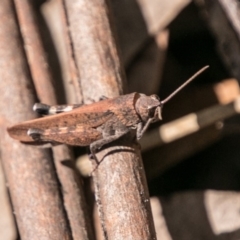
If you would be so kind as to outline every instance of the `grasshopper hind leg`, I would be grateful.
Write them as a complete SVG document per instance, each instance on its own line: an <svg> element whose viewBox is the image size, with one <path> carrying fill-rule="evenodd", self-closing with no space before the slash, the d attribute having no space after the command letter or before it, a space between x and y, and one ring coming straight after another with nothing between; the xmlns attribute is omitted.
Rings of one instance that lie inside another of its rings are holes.
<svg viewBox="0 0 240 240"><path fill-rule="evenodd" d="M50 142L66 144L74 146L87 146L91 144L92 142L101 138L101 133L97 130L96 129L85 126L68 126L70 127L66 127L50 128L42 129L32 128L28 129L27 133L34 141L43 142Z"/></svg>
<svg viewBox="0 0 240 240"><path fill-rule="evenodd" d="M40 103L35 103L33 107L33 110L38 113L42 115L51 115L66 112L68 112L83 105L84 104L80 104L64 105L55 105L51 106L46 104Z"/></svg>
<svg viewBox="0 0 240 240"><path fill-rule="evenodd" d="M54 105L49 105L42 103L35 103L33 107L33 111L34 111L42 115L51 115L66 112L68 112L74 109L82 106L84 104L76 104ZM101 96L99 100L100 101L108 99L109 98L105 96Z"/></svg>

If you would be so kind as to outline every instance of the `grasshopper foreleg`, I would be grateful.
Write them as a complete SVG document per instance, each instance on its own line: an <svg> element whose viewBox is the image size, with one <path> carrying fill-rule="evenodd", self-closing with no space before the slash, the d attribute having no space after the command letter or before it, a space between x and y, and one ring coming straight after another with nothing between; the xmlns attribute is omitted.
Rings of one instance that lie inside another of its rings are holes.
<svg viewBox="0 0 240 240"><path fill-rule="evenodd" d="M153 119L154 118L149 118L147 122L145 124L142 122L138 123L137 127L137 131L136 134L137 140L140 140L143 135L151 123L152 123Z"/></svg>

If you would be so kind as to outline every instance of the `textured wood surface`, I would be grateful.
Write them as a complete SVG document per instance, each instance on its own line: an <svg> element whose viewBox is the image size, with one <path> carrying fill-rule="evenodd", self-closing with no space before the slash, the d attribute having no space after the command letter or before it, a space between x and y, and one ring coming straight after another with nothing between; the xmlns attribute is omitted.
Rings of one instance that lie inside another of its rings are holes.
<svg viewBox="0 0 240 240"><path fill-rule="evenodd" d="M54 82L52 71L49 65L46 51L44 47L40 30L40 24L38 18L39 14L32 1L21 1L15 0L16 8L24 43L27 57L38 99L42 102L54 105L57 104L57 93L55 86L59 84L61 80L55 80ZM73 154L70 148L65 145L61 145L53 147L53 151L54 161L57 172L58 178L60 182L64 205L69 223L70 225L73 239L93 239L93 230L90 223L90 218L84 196L82 182L74 167L74 161ZM71 167L65 166L63 163L67 161ZM61 4L58 8L63 7Z"/></svg>
<svg viewBox="0 0 240 240"><path fill-rule="evenodd" d="M4 90L1 95L0 99L1 139L1 151L3 166L7 179L19 231L22 239L71 239L71 232L67 221L57 178L49 150L37 149L30 146L25 146L18 142L11 139L6 132L6 127L14 123L35 117L32 111L32 105L35 101L34 93L29 70L22 45L22 41L17 24L13 1L1 1L0 12L2 19L0 26L0 66L1 84L0 88ZM23 107L19 107L22 103Z"/></svg>
<svg viewBox="0 0 240 240"><path fill-rule="evenodd" d="M100 215L101 224L103 229L104 239L156 239L145 176L138 148L130 140L125 138L124 142L119 141L113 144L111 148L108 148L97 155L98 159L102 159L101 163L93 173L93 179L95 187L95 193ZM115 97L124 92L126 88L117 49L111 24L110 11L105 1L86 0L76 1L71 1L65 0L71 38L78 68L81 78L81 89L85 103L91 99L97 100L103 95L109 97Z"/></svg>

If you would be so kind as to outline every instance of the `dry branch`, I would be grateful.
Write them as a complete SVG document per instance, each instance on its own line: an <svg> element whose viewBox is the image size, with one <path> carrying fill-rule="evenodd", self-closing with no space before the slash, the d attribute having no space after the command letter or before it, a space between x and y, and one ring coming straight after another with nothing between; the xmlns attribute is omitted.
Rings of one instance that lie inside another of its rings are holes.
<svg viewBox="0 0 240 240"><path fill-rule="evenodd" d="M80 239L85 240L90 240L94 239L93 227L91 226L91 222L89 214L88 207L84 194L81 177L77 173L75 168L75 164L71 149L65 145L62 145L53 147L54 160L57 171L58 177L61 184L61 188L65 207L72 232L73 239L76 240ZM65 167L64 163L67 165Z"/></svg>
<svg viewBox="0 0 240 240"><path fill-rule="evenodd" d="M143 146L143 150L147 150L154 147L168 143L172 142L183 137L196 132L217 122L233 116L239 113L239 105L240 99L239 97L232 102L228 104L224 105L216 105L198 112L196 113L191 113L187 115L168 123L162 125L157 129L151 131L140 141Z"/></svg>
<svg viewBox="0 0 240 240"><path fill-rule="evenodd" d="M2 160L0 160L0 209L1 213L0 218L0 228L1 238L4 239L17 239L17 235L16 222L14 221L14 217L13 212L8 193L7 186L8 185L6 181L2 167Z"/></svg>
<svg viewBox="0 0 240 240"><path fill-rule="evenodd" d="M23 1L19 0L14 0L16 6L17 16L19 21L21 33L22 33L25 48L29 65L30 65L30 70L37 93L39 98L41 102L45 102L51 104L56 104L56 100L52 100L55 93L51 71L49 67L47 56L42 42L37 18L38 14L34 7L34 3L30 0Z"/></svg>
<svg viewBox="0 0 240 240"><path fill-rule="evenodd" d="M150 131L143 139L142 143L146 150L155 146L159 146L165 143L173 143L166 145L166 148L161 149L155 154L151 154L151 158L146 163L146 172L149 179L154 177L171 165L176 164L179 160L189 156L194 153L213 143L220 138L220 135L223 125L222 121L235 115L240 113L240 97L238 96L235 100L228 104L224 105L216 105L198 112L197 113L193 113L163 125L157 130ZM176 140L185 136L189 136L187 138L183 138L180 143ZM161 152L161 157L164 156L163 160L158 157ZM190 134L197 133L198 134L190 135Z"/></svg>
<svg viewBox="0 0 240 240"><path fill-rule="evenodd" d="M57 178L49 151L29 146L24 145L11 139L6 132L6 128L15 123L36 117L31 110L35 100L29 71L16 19L13 1L5 0L1 2L0 9L1 20L0 25L0 74L1 76L0 87L3 91L0 97L0 108L1 152L3 165L7 179L13 205L20 234L22 239L71 239L71 232L67 220L60 192Z"/></svg>
<svg viewBox="0 0 240 240"><path fill-rule="evenodd" d="M150 206L147 186L143 168L139 151L134 144L129 144L125 138L124 147L118 147L114 144L111 148L106 149L97 155L100 160L103 156L103 160L94 172L93 177L95 187L97 203L98 203L105 239L156 239L155 234ZM111 26L109 18L109 9L104 1L88 0L75 1L65 0L66 10L68 18L69 26L76 62L81 78L81 84L84 101L97 100L103 95L109 97L113 97L123 93L124 85L122 81L124 80Z"/></svg>
<svg viewBox="0 0 240 240"><path fill-rule="evenodd" d="M63 80L64 91L66 98L66 102L62 103L82 103L82 97L80 92L76 92L75 89L79 87L79 76L75 64L70 41L68 31L67 21L63 5L62 0L50 0L52 1L47 1L42 4L41 8L41 12L47 26L53 42L56 53L60 66L59 78ZM55 66L55 70L58 69L58 66ZM49 53L53 49L48 49ZM51 62L51 66L55 63Z"/></svg>
<svg viewBox="0 0 240 240"><path fill-rule="evenodd" d="M17 8L17 12L20 24L20 28L22 33L24 42L27 47L26 51L30 69L38 97L41 101L53 105L57 103L56 95L54 89L52 76L43 44L40 33L37 18L37 12L34 8L31 1L23 1L15 0ZM73 239L93 239L93 231L90 225L90 219L88 215L87 206L84 196L82 187L82 183L80 178L75 171L73 154L71 153L71 149L64 145L53 147L54 160L58 175L59 180L61 184L62 195L73 237ZM64 166L63 163L67 161L71 167Z"/></svg>

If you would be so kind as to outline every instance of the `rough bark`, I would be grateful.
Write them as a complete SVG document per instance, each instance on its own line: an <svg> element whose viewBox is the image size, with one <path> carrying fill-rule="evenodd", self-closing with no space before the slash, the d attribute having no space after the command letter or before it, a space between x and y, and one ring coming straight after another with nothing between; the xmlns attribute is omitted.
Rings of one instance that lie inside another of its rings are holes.
<svg viewBox="0 0 240 240"><path fill-rule="evenodd" d="M31 109L35 99L29 71L16 19L13 1L5 0L1 2L0 9L1 20L0 25L0 73L1 79L0 83L2 91L0 98L0 109L1 151L3 165L7 179L13 205L20 234L22 239L71 239L71 232L67 221L59 188L59 185L55 171L49 151L30 146L26 146L10 138L6 132L6 128L14 123L35 117Z"/></svg>
<svg viewBox="0 0 240 240"><path fill-rule="evenodd" d="M138 147L126 138L121 141L117 141L107 149L98 154L98 159L102 159L100 164L93 173L93 178L98 206L105 239L156 239L149 199L148 191L141 158ZM64 0L65 3L76 64L80 73L83 98L85 102L93 99L98 101L100 96L115 97L124 92L125 86L120 62L109 15L109 9L105 1L88 0L74 1Z"/></svg>
<svg viewBox="0 0 240 240"><path fill-rule="evenodd" d="M34 9L32 1L23 1L15 0L17 12L24 43L27 47L26 52L29 65L38 97L41 101L53 105L57 103L57 98L55 93L51 71L48 64L47 57L41 37L40 29L39 28L36 9ZM73 154L71 153L71 149L64 145L53 147L54 160L59 180L61 184L61 187L64 204L66 210L72 233L74 239L93 239L93 232L91 227L84 195L82 187L82 183L80 178L75 171ZM67 162L70 167L63 164Z"/></svg>

